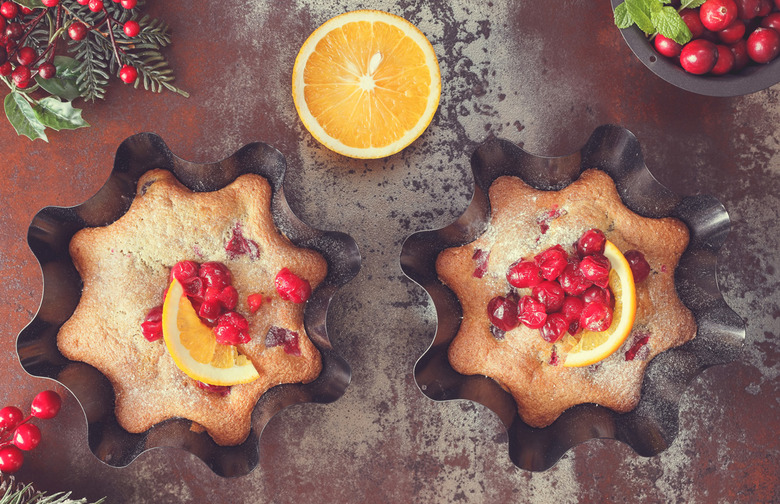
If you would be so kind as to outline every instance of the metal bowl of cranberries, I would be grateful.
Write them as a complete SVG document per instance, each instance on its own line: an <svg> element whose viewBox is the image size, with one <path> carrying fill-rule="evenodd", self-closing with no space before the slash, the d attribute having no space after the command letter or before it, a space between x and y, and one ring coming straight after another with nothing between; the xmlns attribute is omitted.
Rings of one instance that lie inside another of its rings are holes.
<svg viewBox="0 0 780 504"><path fill-rule="evenodd" d="M264 143L248 144L221 162L206 164L191 163L175 156L157 135L142 133L129 138L120 145L116 153L113 171L103 187L90 199L74 208L47 207L36 214L28 230L28 243L41 266L43 278L43 297L36 317L19 333L17 351L23 368L32 375L57 380L75 395L83 409L88 426L88 442L93 453L103 462L116 467L126 466L145 450L160 447L172 447L187 451L202 459L215 473L224 476L242 476L251 471L259 462L258 441L265 426L274 415L286 407L298 403L325 403L335 401L344 393L352 375L349 365L332 347L327 332L326 317L331 298L337 290L356 275L360 267L360 256L355 241L344 233L320 231L310 227L295 216L283 189L286 161L279 151ZM323 369L319 377L311 383L279 385L269 390L260 398L253 412L250 435L238 446L218 446L207 433L193 430L189 421L177 419L168 420L140 434L131 434L120 427L114 413L114 390L107 378L92 366L66 359L57 348L57 334L61 325L73 314L81 295L81 279L72 262L68 249L72 236L81 228L108 225L124 215L134 198L138 180L143 173L154 168L168 169L190 190L201 192L220 189L244 173L258 173L268 180L272 189L272 213L277 226L295 245L318 250L328 262L328 275L310 296L304 312L304 322L308 335L321 353Z"/></svg>
<svg viewBox="0 0 780 504"><path fill-rule="evenodd" d="M680 197L661 185L645 166L639 142L631 132L618 126L607 125L597 128L579 152L560 157L537 157L504 140L492 139L479 146L472 155L471 162L475 185L472 201L462 216L446 228L415 233L406 240L402 248L401 266L407 276L426 290L433 302L437 313L437 328L430 346L417 362L414 371L415 379L422 393L437 401L464 399L478 402L496 413L507 428L509 457L520 468L536 471L550 469L569 448L591 439L617 439L629 445L640 455L653 456L665 450L677 436L679 399L691 380L708 367L733 361L739 355L745 336L744 322L724 301L719 291L716 278L717 254L730 229L730 220L724 207L711 196ZM664 352L649 362L643 381L640 403L633 411L621 414L594 404L582 404L569 409L547 428L532 428L520 419L513 397L489 377L460 375L449 364L447 351L459 328L462 312L457 296L438 279L435 266L436 258L443 249L471 242L484 232L490 220L489 186L501 175L518 176L537 189L558 190L575 180L587 168L599 168L613 177L625 206L641 215L653 218L671 216L681 219L691 231L690 242L675 272L675 284L681 300L694 314L698 328L697 337L681 346Z"/></svg>
<svg viewBox="0 0 780 504"><path fill-rule="evenodd" d="M780 0L707 0L700 7L679 10L680 16L691 33L692 39L687 44L681 45L661 35L649 36L634 25L620 31L631 50L642 63L660 78L678 87L697 94L723 97L744 95L760 91L780 82ZM612 0L613 10L625 0ZM680 5L678 1L671 4L679 9Z"/></svg>

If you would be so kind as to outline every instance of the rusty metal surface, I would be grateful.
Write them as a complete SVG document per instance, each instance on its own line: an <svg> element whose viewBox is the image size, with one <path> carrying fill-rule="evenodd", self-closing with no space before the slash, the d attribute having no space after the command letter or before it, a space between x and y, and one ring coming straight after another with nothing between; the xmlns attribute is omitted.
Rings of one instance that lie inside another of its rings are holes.
<svg viewBox="0 0 780 504"><path fill-rule="evenodd" d="M780 86L736 98L709 98L676 89L649 72L633 55L612 23L609 2L490 2L376 1L370 6L405 16L429 36L440 59L443 81L441 106L428 131L404 152L384 160L362 161L346 159L321 148L299 124L290 93L290 74L298 48L314 28L333 15L366 6L354 1L192 2L149 2L146 10L169 21L175 40L168 53L181 85L192 98L148 94L114 83L105 101L84 106L91 128L51 134L49 144L18 138L7 123L0 124L0 272L5 302L0 312L0 403L25 407L36 393L52 384L24 373L16 353L16 337L37 311L42 292L41 273L25 239L35 212L49 205L77 205L93 195L108 178L118 144L133 134L147 131L159 134L174 153L188 161L213 163L251 142L262 141L277 147L289 162L286 187L299 217L317 229L347 231L357 242L363 258L361 273L335 296L328 317L330 342L352 367L352 380L343 397L332 404L295 405L272 417L259 442L260 461L254 472L239 478L219 478L196 456L162 447L145 453L125 468L108 467L93 456L86 441L86 421L73 396L66 394L61 417L44 425L42 446L30 453L17 477L47 491L73 490L75 495L117 502L602 502L632 495L649 502L780 502L779 454L780 335L780 235ZM745 348L736 362L704 371L681 396L678 437L664 453L645 459L620 442L593 440L571 449L553 468L541 473L517 469L507 454L507 436L498 415L470 401L435 403L422 394L413 380L414 364L432 341L436 318L430 298L399 269L400 245L414 231L444 227L467 207L473 183L468 162L475 147L491 135L503 137L536 154L562 156L578 150L597 126L610 123L626 127L639 138L646 164L661 183L681 195L710 194L726 205L733 227L719 254L718 283L727 303L747 321Z"/></svg>

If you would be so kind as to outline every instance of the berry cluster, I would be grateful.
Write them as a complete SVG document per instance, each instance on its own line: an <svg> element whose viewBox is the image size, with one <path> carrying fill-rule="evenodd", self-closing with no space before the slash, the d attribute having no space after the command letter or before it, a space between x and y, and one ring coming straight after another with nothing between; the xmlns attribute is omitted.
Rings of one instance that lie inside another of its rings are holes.
<svg viewBox="0 0 780 504"><path fill-rule="evenodd" d="M41 431L36 425L29 422L33 417L44 420L53 418L59 413L61 406L61 398L55 391L47 390L38 394L32 401L30 414L25 418L21 410L14 406L6 406L0 410L0 471L4 473L14 473L20 469L24 460L23 451L29 451L37 447L41 439Z"/></svg>
<svg viewBox="0 0 780 504"><path fill-rule="evenodd" d="M72 40L79 41L84 39L90 30L100 30L105 25L117 61L121 61L119 54L125 52L117 45L114 27L121 27L123 33L129 38L135 37L142 31L138 21L131 20L121 23L106 11L103 0L75 0L80 5L87 6L92 13L106 13L97 24L89 24L80 19L79 15L61 0L42 0L44 9L30 9L7 0L0 5L0 76L10 77L16 87L22 89L27 88L35 75L47 80L56 76L57 70L54 64L54 59L58 36L51 36L46 46L39 49L27 44L30 36L45 17L52 16L55 20L54 33L58 35L66 30ZM126 83L134 83L139 73L134 67L124 64L120 71L120 79ZM122 0L121 4L126 10L136 7L137 0Z"/></svg>
<svg viewBox="0 0 780 504"><path fill-rule="evenodd" d="M682 9L680 16L691 33L691 41L683 45L660 34L655 36L654 45L657 51L666 57L678 59L683 69L690 73L700 75L706 74L721 75L739 71L752 62L756 64L765 64L776 58L780 53L780 0L706 0L700 7L693 9Z"/></svg>
<svg viewBox="0 0 780 504"><path fill-rule="evenodd" d="M488 302L487 311L494 335L498 337L522 324L531 329L538 329L542 338L551 343L558 341L568 332L573 335L584 329L590 331L603 331L609 328L612 322L614 303L613 295L609 287L611 263L604 253L606 238L601 230L592 229L585 232L574 245L574 254L570 255L560 244L550 247L530 260L522 259L512 264L507 271L506 278L512 289L506 296L496 296ZM644 280L650 272L649 265L640 251L628 251L626 256L637 282ZM530 293L521 296L517 289L530 289Z"/></svg>

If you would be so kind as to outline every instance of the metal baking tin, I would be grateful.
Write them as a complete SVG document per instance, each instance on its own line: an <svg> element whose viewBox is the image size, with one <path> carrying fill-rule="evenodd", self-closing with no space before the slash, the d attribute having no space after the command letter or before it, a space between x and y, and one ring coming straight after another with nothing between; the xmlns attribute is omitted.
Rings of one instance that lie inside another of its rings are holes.
<svg viewBox="0 0 780 504"><path fill-rule="evenodd" d="M270 418L287 406L303 402L329 403L342 396L351 379L351 366L331 347L326 324L328 307L335 292L355 276L360 268L361 258L355 241L345 233L316 230L298 219L292 211L283 187L286 162L280 151L264 143L248 144L226 159L209 165L192 163L174 156L159 136L143 133L127 138L116 151L113 171L104 186L89 200L75 207L47 207L36 214L28 230L28 243L40 264L43 276L43 296L37 314L18 336L17 349L23 368L31 375L56 379L76 396L86 416L89 447L99 459L113 466L126 466L145 450L164 446L180 448L198 456L217 474L225 476L241 476L251 471L259 463L258 440ZM321 353L323 368L319 378L308 384L286 384L272 388L259 399L252 416L252 427L248 438L240 445L229 447L218 446L206 432L194 433L189 420L175 419L158 424L142 434L132 434L119 427L114 412L114 391L106 377L91 365L66 359L58 350L55 338L60 327L72 314L80 299L82 283L68 252L70 238L81 228L108 225L127 212L135 195L137 182L142 174L155 167L171 170L186 187L198 192L218 190L245 173L257 173L268 179L272 188L272 213L277 226L295 245L316 250L327 259L328 276L313 293L305 308L304 321L307 333Z"/></svg>
<svg viewBox="0 0 780 504"><path fill-rule="evenodd" d="M625 41L634 54L645 66L662 79L682 89L695 93L708 96L727 97L750 94L767 88L780 82L780 57L764 65L756 64L750 64L738 72L721 75L694 75L683 70L679 63L656 52L648 38L636 25L620 31ZM613 9L625 0L611 0Z"/></svg>
<svg viewBox="0 0 780 504"><path fill-rule="evenodd" d="M433 342L417 362L414 371L416 381L423 394L437 401L468 399L485 405L498 415L507 429L509 456L518 467L535 471L549 469L569 449L589 439L617 439L629 445L640 455L653 456L665 450L677 436L679 399L690 381L707 367L736 360L745 339L745 323L723 300L716 281L717 253L731 228L727 211L715 198L708 196L679 197L661 185L645 166L639 142L632 133L621 127L607 125L597 128L580 152L561 157L543 157L532 155L506 140L492 139L479 146L470 160L476 185L472 201L462 216L443 229L415 233L406 240L402 248L401 265L404 273L428 292L435 306L438 322ZM488 188L501 175L516 175L537 189L558 190L575 181L586 168L599 168L613 177L625 205L638 214L654 218L672 216L681 219L691 230L690 242L675 272L675 283L680 298L693 313L699 326L697 336L688 343L665 352L653 359L646 370L639 404L632 412L621 414L594 404L584 404L568 409L551 425L542 429L530 427L519 418L513 398L494 381L484 376L465 376L454 371L447 358L447 350L458 330L463 315L456 295L437 278L435 259L443 249L470 243L482 234L490 219Z"/></svg>

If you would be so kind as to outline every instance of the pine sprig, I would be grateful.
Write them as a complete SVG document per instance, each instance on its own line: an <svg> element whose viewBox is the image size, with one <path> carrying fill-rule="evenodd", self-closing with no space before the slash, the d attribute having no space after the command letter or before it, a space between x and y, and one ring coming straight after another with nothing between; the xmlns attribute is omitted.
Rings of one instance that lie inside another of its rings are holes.
<svg viewBox="0 0 780 504"><path fill-rule="evenodd" d="M86 499L79 499L75 500L70 498L71 492L63 492L47 495L47 494L35 491L31 484L26 484L16 481L14 477L0 474L0 500L0 504L90 504ZM91 504L102 504L106 498L103 498Z"/></svg>
<svg viewBox="0 0 780 504"><path fill-rule="evenodd" d="M93 101L105 98L106 88L109 80L108 65L104 60L103 49L97 39L92 39L88 38L76 43L75 58L82 62L76 69L79 74L76 81L81 97L87 101Z"/></svg>

